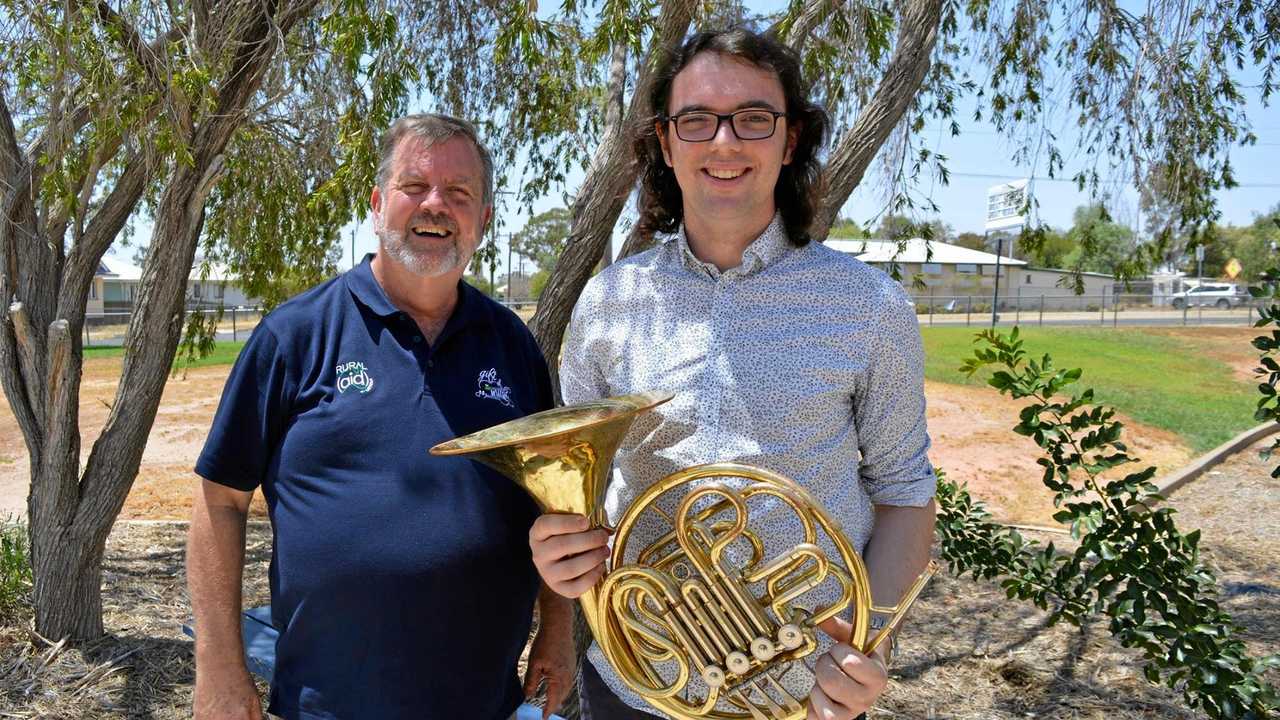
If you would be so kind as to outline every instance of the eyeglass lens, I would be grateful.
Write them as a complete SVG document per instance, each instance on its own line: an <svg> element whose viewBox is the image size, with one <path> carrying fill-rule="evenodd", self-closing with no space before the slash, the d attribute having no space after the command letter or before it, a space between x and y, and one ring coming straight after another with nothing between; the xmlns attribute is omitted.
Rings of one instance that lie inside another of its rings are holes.
<svg viewBox="0 0 1280 720"><path fill-rule="evenodd" d="M776 125L777 118L772 112L748 109L732 113L731 118L731 127L738 138L744 140L766 139L772 135ZM677 133L681 139L690 142L698 142L710 140L714 137L719 128L721 117L712 112L690 112L675 117Z"/></svg>

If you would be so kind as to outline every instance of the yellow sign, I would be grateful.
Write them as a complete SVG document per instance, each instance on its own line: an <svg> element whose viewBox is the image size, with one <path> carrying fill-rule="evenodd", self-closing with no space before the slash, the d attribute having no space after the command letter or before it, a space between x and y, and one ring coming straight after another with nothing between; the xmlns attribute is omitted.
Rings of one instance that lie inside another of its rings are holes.
<svg viewBox="0 0 1280 720"><path fill-rule="evenodd" d="M1242 266L1238 259L1234 258L1229 260L1224 269L1229 279L1235 279L1240 273L1242 269Z"/></svg>

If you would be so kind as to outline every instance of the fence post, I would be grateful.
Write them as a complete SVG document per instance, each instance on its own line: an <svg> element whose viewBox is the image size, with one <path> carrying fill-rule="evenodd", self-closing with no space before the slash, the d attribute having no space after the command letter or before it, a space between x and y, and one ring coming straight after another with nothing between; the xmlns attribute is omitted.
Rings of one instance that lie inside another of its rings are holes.
<svg viewBox="0 0 1280 720"><path fill-rule="evenodd" d="M1187 326L1188 303L1184 300L1183 304L1182 321L1182 325Z"/></svg>
<svg viewBox="0 0 1280 720"><path fill-rule="evenodd" d="M929 318L929 325L932 326L933 325L934 303L934 291L932 287L930 287L929 292L929 310L928 314Z"/></svg>
<svg viewBox="0 0 1280 720"><path fill-rule="evenodd" d="M970 326L970 318L972 307L972 295L967 296L966 309L966 326Z"/></svg>
<svg viewBox="0 0 1280 720"><path fill-rule="evenodd" d="M1100 297L1100 325L1105 325L1105 316L1106 294L1105 287Z"/></svg>
<svg viewBox="0 0 1280 720"><path fill-rule="evenodd" d="M85 341L84 345L87 347L91 345L91 339L89 329L89 320L86 316L84 323L84 331Z"/></svg>
<svg viewBox="0 0 1280 720"><path fill-rule="evenodd" d="M1039 326L1043 326L1044 322L1045 297L1043 293L1040 296Z"/></svg>
<svg viewBox="0 0 1280 720"><path fill-rule="evenodd" d="M1113 328L1117 327L1118 323L1118 303L1117 298L1115 293L1113 293L1112 296L1113 324Z"/></svg>
<svg viewBox="0 0 1280 720"><path fill-rule="evenodd" d="M237 328L237 311L235 307L233 307L232 312L233 334L233 342L237 341L238 337Z"/></svg>
<svg viewBox="0 0 1280 720"><path fill-rule="evenodd" d="M1020 325L1021 294L1021 284L1017 288L1015 303L1015 325Z"/></svg>

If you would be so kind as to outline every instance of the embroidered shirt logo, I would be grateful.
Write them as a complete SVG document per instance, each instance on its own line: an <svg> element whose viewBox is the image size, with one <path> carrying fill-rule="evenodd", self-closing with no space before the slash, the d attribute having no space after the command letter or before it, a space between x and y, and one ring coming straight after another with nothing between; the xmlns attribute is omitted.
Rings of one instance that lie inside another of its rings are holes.
<svg viewBox="0 0 1280 720"><path fill-rule="evenodd" d="M497 401L508 407L512 407L513 403L510 397L510 388L506 387L498 376L495 367L480 373L477 379L478 389L475 393L476 397L485 398Z"/></svg>
<svg viewBox="0 0 1280 720"><path fill-rule="evenodd" d="M337 386L339 393L344 393L348 390L355 390L362 394L370 392L374 384L374 380L362 362L354 361L341 363L336 366L337 378Z"/></svg>

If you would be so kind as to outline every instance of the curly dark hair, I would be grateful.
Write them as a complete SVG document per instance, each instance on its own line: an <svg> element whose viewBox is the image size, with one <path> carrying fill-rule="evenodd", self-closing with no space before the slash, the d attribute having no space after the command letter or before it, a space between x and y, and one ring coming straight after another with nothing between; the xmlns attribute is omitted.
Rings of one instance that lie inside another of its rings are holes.
<svg viewBox="0 0 1280 720"><path fill-rule="evenodd" d="M771 35L737 27L719 31L700 32L691 36L678 48L673 48L657 67L649 95L649 112L632 130L634 152L642 170L640 189L638 230L647 237L656 232L671 233L676 231L683 219L682 193L673 170L665 163L656 127L666 113L674 77L701 52L715 52L738 58L753 65L776 73L784 91L788 123L800 130L790 163L782 167L774 192L775 204L781 214L790 241L797 246L807 245L822 181L822 167L817 155L826 138L829 121L826 111L808 99L809 87L802 77L799 57L792 49Z"/></svg>

